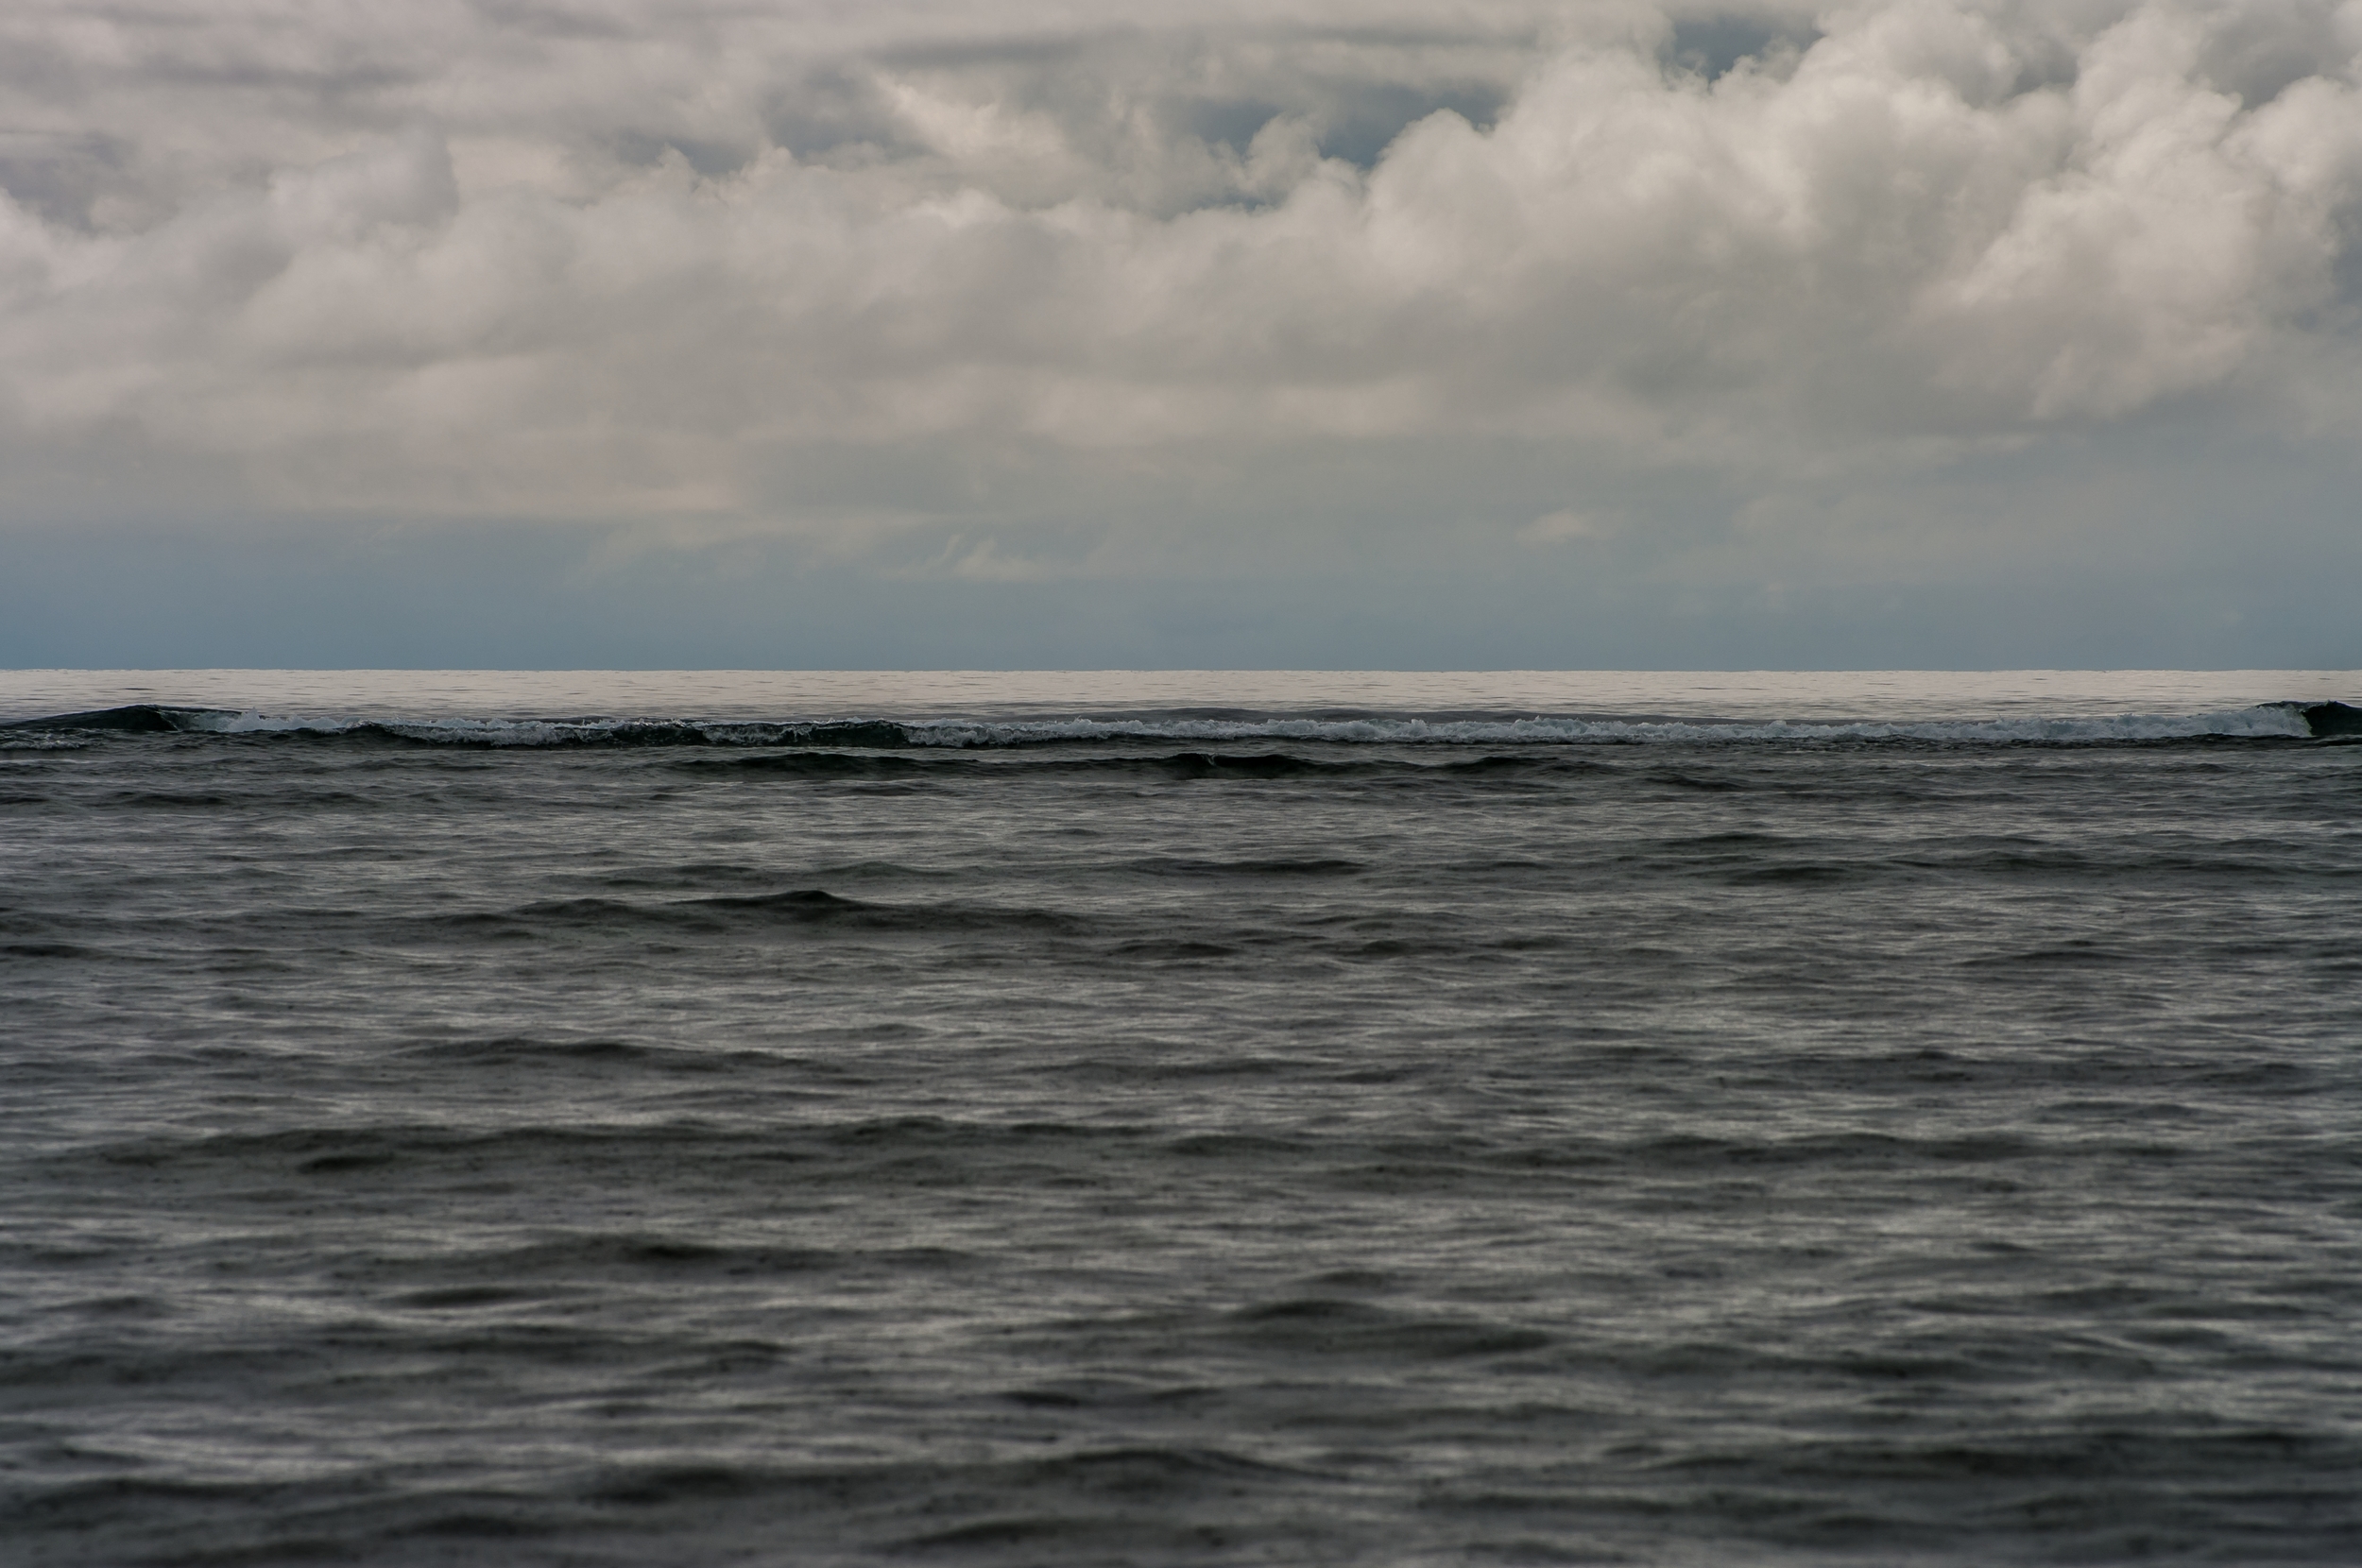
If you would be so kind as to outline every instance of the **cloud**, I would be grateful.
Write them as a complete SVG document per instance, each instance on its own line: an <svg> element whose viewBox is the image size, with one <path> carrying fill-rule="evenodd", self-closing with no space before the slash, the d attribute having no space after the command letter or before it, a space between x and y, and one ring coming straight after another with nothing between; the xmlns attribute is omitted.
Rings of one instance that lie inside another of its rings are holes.
<svg viewBox="0 0 2362 1568"><path fill-rule="evenodd" d="M1604 523L1591 516L1569 509L1561 509L1537 518L1518 532L1517 537L1521 542L1532 545L1549 545L1574 540L1602 537L1611 531Z"/></svg>
<svg viewBox="0 0 2362 1568"><path fill-rule="evenodd" d="M1430 8L1167 6L1117 28L1082 5L802 7L451 0L402 9L219 2L184 15L81 0L23 0L0 23L10 124L0 133L0 442L20 451L91 442L233 463L255 506L290 512L755 519L869 513L959 522L986 543L946 560L969 576L1045 573L989 486L1021 469L1085 510L1176 462L1245 471L1313 452L1466 442L1471 485L1498 441L1588 452L1599 467L1690 466L1765 486L2054 439L2213 399L2231 419L2303 418L2306 440L2351 444L2362 266L2362 5L1907 1L1842 7L1473 6L1438 25ZM1531 524L1528 540L1577 537L1582 507Z"/></svg>

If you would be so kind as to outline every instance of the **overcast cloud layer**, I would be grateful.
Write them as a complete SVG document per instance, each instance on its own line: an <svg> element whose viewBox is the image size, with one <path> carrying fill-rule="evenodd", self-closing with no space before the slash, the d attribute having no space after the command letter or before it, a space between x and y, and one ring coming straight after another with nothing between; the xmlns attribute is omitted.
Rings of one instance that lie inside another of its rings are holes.
<svg viewBox="0 0 2362 1568"><path fill-rule="evenodd" d="M0 23L0 543L56 564L69 537L330 540L432 522L422 540L570 523L598 562L765 541L762 571L865 572L880 582L1204 582L1255 571L1412 587L1423 573L1566 576L1596 617L1687 594L1772 615L1798 591L2003 592L2028 574L2087 573L2100 618L2139 619L2130 595L2221 577L2227 558L2285 574L2355 567L2352 455L2362 444L2362 2L1776 5L838 5L421 0L405 6L14 0ZM2337 625L2287 652L2339 658ZM2259 577L2219 617L2264 611ZM1001 662L975 606L974 662Z"/></svg>

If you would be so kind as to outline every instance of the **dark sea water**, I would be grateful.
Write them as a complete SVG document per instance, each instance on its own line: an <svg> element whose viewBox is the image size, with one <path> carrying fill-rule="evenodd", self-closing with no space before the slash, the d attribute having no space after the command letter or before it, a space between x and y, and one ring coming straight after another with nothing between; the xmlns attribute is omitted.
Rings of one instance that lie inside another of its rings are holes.
<svg viewBox="0 0 2362 1568"><path fill-rule="evenodd" d="M2362 1561L2362 760L2354 675L674 676L11 673L0 752L0 1552L11 1563L2322 1563Z"/></svg>

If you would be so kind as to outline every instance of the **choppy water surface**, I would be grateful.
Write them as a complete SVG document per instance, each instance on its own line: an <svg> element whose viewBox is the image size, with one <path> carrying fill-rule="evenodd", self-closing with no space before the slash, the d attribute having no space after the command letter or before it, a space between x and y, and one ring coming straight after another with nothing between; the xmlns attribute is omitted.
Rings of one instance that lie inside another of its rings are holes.
<svg viewBox="0 0 2362 1568"><path fill-rule="evenodd" d="M2362 695L2356 676L554 676L0 673L0 720L113 709L0 735L0 1539L25 1562L1165 1563L2351 1561L2362 1548L2362 752L2327 699Z"/></svg>

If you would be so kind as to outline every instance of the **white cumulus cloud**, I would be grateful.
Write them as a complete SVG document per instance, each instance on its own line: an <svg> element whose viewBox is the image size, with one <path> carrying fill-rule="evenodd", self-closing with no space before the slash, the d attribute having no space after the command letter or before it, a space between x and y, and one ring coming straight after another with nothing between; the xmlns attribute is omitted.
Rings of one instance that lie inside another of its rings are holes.
<svg viewBox="0 0 2362 1568"><path fill-rule="evenodd" d="M1974 451L2130 421L2196 397L2267 419L2307 408L2312 440L2350 443L2362 239L2362 8L2353 4L1929 0L1829 6L1470 6L1438 23L1433 8L1164 6L1111 27L1102 8L438 1L411 7L19 0L0 22L0 444L200 454L231 465L258 507L605 518L979 517L986 538L999 503L947 480L916 502L862 474L950 443L1019 466L1067 463L1108 497L1141 465L1282 463L1292 451L1515 441L1764 477ZM1033 571L1032 557L990 542L951 558L969 575ZM1532 540L1583 534L1581 507L1532 523Z"/></svg>

